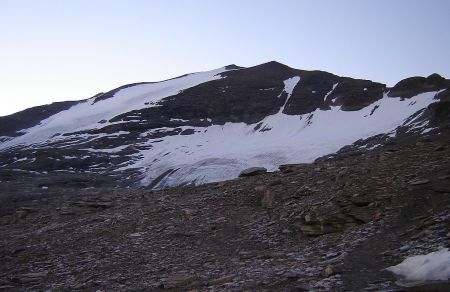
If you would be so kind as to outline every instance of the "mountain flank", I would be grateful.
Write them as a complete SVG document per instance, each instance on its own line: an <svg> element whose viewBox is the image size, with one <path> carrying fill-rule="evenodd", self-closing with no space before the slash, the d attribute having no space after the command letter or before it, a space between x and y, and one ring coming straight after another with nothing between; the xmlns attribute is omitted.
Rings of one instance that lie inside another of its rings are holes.
<svg viewBox="0 0 450 292"><path fill-rule="evenodd" d="M0 119L0 289L7 291L110 291L450 291L449 272L450 222L450 81L436 74L404 79L391 88L382 83L339 76L327 72L298 70L275 61L248 68L231 65L211 71L188 74L160 82L144 82L125 85L90 98L35 107Z"/></svg>

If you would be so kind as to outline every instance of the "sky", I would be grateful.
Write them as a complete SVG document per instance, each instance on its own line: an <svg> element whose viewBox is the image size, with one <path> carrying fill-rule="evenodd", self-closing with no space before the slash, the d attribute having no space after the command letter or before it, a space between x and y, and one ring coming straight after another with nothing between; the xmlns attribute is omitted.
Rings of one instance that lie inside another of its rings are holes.
<svg viewBox="0 0 450 292"><path fill-rule="evenodd" d="M274 60L298 69L327 71L342 76L374 80L392 86L401 79L412 76L427 76L435 72L450 79L450 0L309 0L121 0L0 0L0 116L7 115L29 107L58 101L84 99L125 84L146 81L159 81L192 72L210 70L231 64L248 67Z"/></svg>

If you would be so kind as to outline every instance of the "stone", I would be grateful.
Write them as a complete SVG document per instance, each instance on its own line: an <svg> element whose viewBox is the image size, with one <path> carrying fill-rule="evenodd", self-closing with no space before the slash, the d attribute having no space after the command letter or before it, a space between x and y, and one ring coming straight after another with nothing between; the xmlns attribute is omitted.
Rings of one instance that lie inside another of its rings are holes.
<svg viewBox="0 0 450 292"><path fill-rule="evenodd" d="M326 253L325 258L330 259L334 258L340 255L342 253L338 252L331 252L327 254Z"/></svg>
<svg viewBox="0 0 450 292"><path fill-rule="evenodd" d="M12 223L16 223L23 220L29 216L29 214L38 212L36 209L28 207L19 207L14 214L12 221Z"/></svg>
<svg viewBox="0 0 450 292"><path fill-rule="evenodd" d="M284 273L283 276L289 279L296 279L300 278L304 276L302 273L294 271L288 271Z"/></svg>
<svg viewBox="0 0 450 292"><path fill-rule="evenodd" d="M79 201L72 204L78 207L90 208L101 209L105 209L113 207L111 202L105 202L87 201Z"/></svg>
<svg viewBox="0 0 450 292"><path fill-rule="evenodd" d="M435 146L434 151L442 151L446 149L446 146L444 145L440 145L436 147Z"/></svg>
<svg viewBox="0 0 450 292"><path fill-rule="evenodd" d="M294 222L294 226L298 227L303 234L307 236L319 236L324 234L344 231L347 227L354 226L363 222L356 222L354 216L347 216L343 214L341 209L337 206L333 204L326 204L319 207L312 209L301 217L299 221Z"/></svg>
<svg viewBox="0 0 450 292"><path fill-rule="evenodd" d="M30 213L34 213L38 212L38 210L34 208L28 207L21 207L17 210L25 211Z"/></svg>
<svg viewBox="0 0 450 292"><path fill-rule="evenodd" d="M323 276L328 278L329 277L335 274L334 273L332 266L331 268L331 265L328 265L324 270L322 274L323 274Z"/></svg>
<svg viewBox="0 0 450 292"><path fill-rule="evenodd" d="M230 282L235 278L235 275L233 274L231 275L227 275L216 278L208 281L208 285L211 286L225 283Z"/></svg>
<svg viewBox="0 0 450 292"><path fill-rule="evenodd" d="M280 171L285 174L294 172L295 168L296 168L295 165L291 165L287 164L288 165L280 165L279 168Z"/></svg>
<svg viewBox="0 0 450 292"><path fill-rule="evenodd" d="M240 259L250 259L254 257L254 256L251 252L247 251L242 251L238 253L240 254L239 255Z"/></svg>
<svg viewBox="0 0 450 292"><path fill-rule="evenodd" d="M193 275L177 275L169 277L162 281L161 286L164 289L179 288L188 286L194 282L198 279L197 276Z"/></svg>
<svg viewBox="0 0 450 292"><path fill-rule="evenodd" d="M351 197L351 201L355 206L362 207L368 206L372 201L370 198L363 196L359 195L355 195Z"/></svg>
<svg viewBox="0 0 450 292"><path fill-rule="evenodd" d="M440 193L450 193L450 183L445 181L435 181L437 182L433 182L431 187L433 191Z"/></svg>
<svg viewBox="0 0 450 292"><path fill-rule="evenodd" d="M425 232L423 231L420 232L412 236L411 237L412 240L416 240L424 236L425 234Z"/></svg>
<svg viewBox="0 0 450 292"><path fill-rule="evenodd" d="M248 168L240 172L239 177L243 177L254 176L263 174L267 172L267 169L263 167L250 167L252 168Z"/></svg>
<svg viewBox="0 0 450 292"><path fill-rule="evenodd" d="M22 283L26 283L37 282L41 280L47 276L47 272L40 272L36 273L32 273L18 274L12 276L11 279L14 282Z"/></svg>
<svg viewBox="0 0 450 292"><path fill-rule="evenodd" d="M26 250L26 246L18 246L20 247L16 247L11 250L11 254L15 255L20 253Z"/></svg>
<svg viewBox="0 0 450 292"><path fill-rule="evenodd" d="M14 215L13 222L14 223L16 223L26 218L29 214L29 212L22 210L17 210Z"/></svg>
<svg viewBox="0 0 450 292"><path fill-rule="evenodd" d="M191 217L197 213L197 211L193 209L188 208L184 208L183 210L182 208L182 212L189 217Z"/></svg>
<svg viewBox="0 0 450 292"><path fill-rule="evenodd" d="M263 207L267 209L272 209L273 207L273 198L274 198L273 194L270 190L266 190L261 201L262 208Z"/></svg>
<svg viewBox="0 0 450 292"><path fill-rule="evenodd" d="M409 181L410 186L411 185L421 185L430 183L430 180L426 179L417 179L419 180L415 180Z"/></svg>
<svg viewBox="0 0 450 292"><path fill-rule="evenodd" d="M295 192L291 197L295 198L299 198L305 196L311 195L313 192L314 191L310 188L306 186L302 186L296 191Z"/></svg>
<svg viewBox="0 0 450 292"><path fill-rule="evenodd" d="M411 249L411 245L410 244L406 244L402 246L398 249L401 251L406 251L410 249Z"/></svg>
<svg viewBox="0 0 450 292"><path fill-rule="evenodd" d="M276 179L269 183L269 186L274 186L281 185L283 183L280 179Z"/></svg>
<svg viewBox="0 0 450 292"><path fill-rule="evenodd" d="M438 179L439 180L449 180L450 179L450 175L441 175L443 176L439 176Z"/></svg>
<svg viewBox="0 0 450 292"><path fill-rule="evenodd" d="M311 286L307 284L300 284L296 286L295 287L296 291L311 291Z"/></svg>
<svg viewBox="0 0 450 292"><path fill-rule="evenodd" d="M261 186L256 186L254 189L256 192L263 193L267 190L267 187L263 185L259 185Z"/></svg>

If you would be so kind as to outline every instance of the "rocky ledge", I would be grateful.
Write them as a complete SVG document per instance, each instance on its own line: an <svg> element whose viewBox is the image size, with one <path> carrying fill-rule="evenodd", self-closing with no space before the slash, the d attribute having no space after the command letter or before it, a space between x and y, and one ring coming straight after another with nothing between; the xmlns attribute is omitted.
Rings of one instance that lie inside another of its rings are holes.
<svg viewBox="0 0 450 292"><path fill-rule="evenodd" d="M425 283L411 288L399 286L396 277L384 269L401 262L407 257L431 252L450 245L450 218L448 213L450 197L450 135L444 134L395 143L364 153L346 154L308 164L282 166L278 172L261 174L197 187L188 186L157 191L135 191L123 189L65 187L37 189L30 200L8 201L10 208L1 218L0 233L0 289L29 291L42 290L76 290L101 291L122 290L229 291L450 291L449 282ZM26 180L14 191L29 192Z"/></svg>

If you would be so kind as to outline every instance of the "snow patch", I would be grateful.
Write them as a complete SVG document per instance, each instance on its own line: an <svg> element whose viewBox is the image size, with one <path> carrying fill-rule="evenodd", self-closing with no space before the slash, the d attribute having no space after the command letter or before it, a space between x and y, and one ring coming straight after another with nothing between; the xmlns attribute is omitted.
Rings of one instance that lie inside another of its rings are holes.
<svg viewBox="0 0 450 292"><path fill-rule="evenodd" d="M335 89L338 85L340 83L335 83L332 88L324 97L324 100L325 102L328 97ZM334 104L334 99L333 102Z"/></svg>
<svg viewBox="0 0 450 292"><path fill-rule="evenodd" d="M280 108L279 113L282 113L290 98L292 94L293 90L300 80L300 78L299 76L295 76L284 81L284 88L282 92L278 97L280 97L283 92L285 92L289 95L286 98L286 100L283 106Z"/></svg>
<svg viewBox="0 0 450 292"><path fill-rule="evenodd" d="M422 134L425 134L433 130L438 129L434 127L432 127L430 128L424 129L422 132Z"/></svg>
<svg viewBox="0 0 450 292"><path fill-rule="evenodd" d="M395 266L388 267L387 270L403 278L398 283L404 286L414 286L427 281L444 281L450 279L450 252L446 247L439 250L425 255L419 255L406 258L403 262Z"/></svg>
<svg viewBox="0 0 450 292"><path fill-rule="evenodd" d="M25 157L19 159L16 157L14 157L14 159L15 161L13 162L20 162L28 160L28 159L29 158Z"/></svg>
<svg viewBox="0 0 450 292"><path fill-rule="evenodd" d="M171 118L170 121L179 122L188 122L188 120L175 118Z"/></svg>
<svg viewBox="0 0 450 292"><path fill-rule="evenodd" d="M123 150L128 147L130 146L128 145L122 145L114 148L98 149L91 148L79 149L82 150L91 152L102 153L114 153L119 152Z"/></svg>

